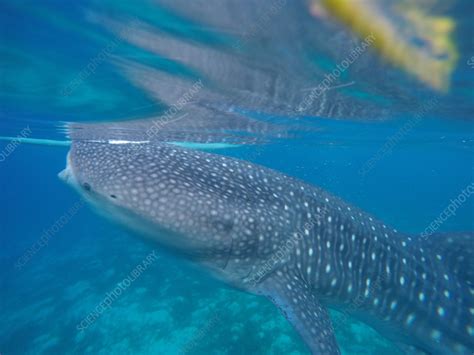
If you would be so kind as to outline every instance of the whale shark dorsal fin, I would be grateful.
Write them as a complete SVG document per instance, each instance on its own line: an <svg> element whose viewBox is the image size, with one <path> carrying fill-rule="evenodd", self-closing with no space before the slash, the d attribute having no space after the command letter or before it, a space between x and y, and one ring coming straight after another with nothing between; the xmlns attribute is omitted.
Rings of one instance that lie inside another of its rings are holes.
<svg viewBox="0 0 474 355"><path fill-rule="evenodd" d="M298 332L310 349L313 354L341 354L339 350L327 309L321 304L305 281L297 276L287 275L282 272L278 272L268 278L259 285L259 291L273 302Z"/></svg>

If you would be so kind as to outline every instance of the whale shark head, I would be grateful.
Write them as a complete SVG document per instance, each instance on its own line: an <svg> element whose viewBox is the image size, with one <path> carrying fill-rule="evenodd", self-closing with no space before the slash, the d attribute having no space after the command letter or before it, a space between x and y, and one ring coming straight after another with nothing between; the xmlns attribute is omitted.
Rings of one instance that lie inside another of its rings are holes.
<svg viewBox="0 0 474 355"><path fill-rule="evenodd" d="M199 170L204 169L198 164L202 157L194 152L167 145L108 144L95 142L74 142L68 155L66 168L58 176L73 187L101 214L124 225L165 246L199 259L221 266L224 264L232 243L230 233L235 227L236 216L231 204L217 191L219 187L199 177Z"/></svg>

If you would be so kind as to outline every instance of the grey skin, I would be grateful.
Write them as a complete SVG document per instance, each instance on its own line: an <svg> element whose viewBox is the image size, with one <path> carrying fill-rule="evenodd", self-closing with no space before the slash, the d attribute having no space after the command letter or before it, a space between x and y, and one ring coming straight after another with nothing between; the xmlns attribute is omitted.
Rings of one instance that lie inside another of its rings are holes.
<svg viewBox="0 0 474 355"><path fill-rule="evenodd" d="M133 154L129 154L133 144L110 144L74 141L68 155L67 166L60 176L74 187L102 213L163 246L203 266L217 277L238 288L268 297L283 313L300 334L313 354L338 354L339 350L326 307L350 311L351 315L367 323L406 351L441 354L471 354L474 349L473 331L474 293L473 233L444 234L434 235L425 240L397 232L363 212L320 189L272 170L243 161L164 144L145 144Z"/></svg>

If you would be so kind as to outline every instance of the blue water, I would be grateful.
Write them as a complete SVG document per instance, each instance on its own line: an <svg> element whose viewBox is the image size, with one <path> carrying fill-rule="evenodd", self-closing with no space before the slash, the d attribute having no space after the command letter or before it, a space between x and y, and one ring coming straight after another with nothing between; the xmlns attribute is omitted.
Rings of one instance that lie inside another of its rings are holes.
<svg viewBox="0 0 474 355"><path fill-rule="evenodd" d="M264 299L234 290L208 277L184 262L164 253L82 206L21 268L15 266L19 259L80 197L56 177L64 167L67 148L21 144L0 163L0 309L0 354L242 354L257 353L280 354L308 354L305 345L277 309ZM381 120L310 117L301 118L296 129L292 120L280 115L249 111L249 115L271 122L283 122L296 136L271 140L266 144L219 150L218 153L245 159L280 171L326 189L404 232L421 233L474 179L474 135L472 94L474 71L467 63L473 52L471 23L465 20L466 3L461 2L454 11L462 23L457 36L461 53L451 92L442 97L443 109L431 112L364 175L359 170L413 117L401 111L395 119ZM81 122L139 117L158 113L165 107L122 77L110 62L105 62L68 98L60 97L59 92L113 36L98 25L87 21L84 11L91 7L98 11L123 12L167 24L178 23L171 29L181 36L198 36L210 43L228 40L226 36L188 29L193 27L171 11L150 12L150 2L138 6L126 1L97 3L93 1L67 2L57 1L37 2L7 0L0 5L0 136L16 136L27 125L32 126L34 138L67 139L59 127L65 121ZM352 319L342 319L336 329L338 341L344 354L400 354L397 348L368 327ZM76 325L155 248L159 256L105 313L83 332L77 331ZM173 75L188 76L194 75L174 60L158 57L125 43L114 53L119 57L134 58ZM474 231L474 197L470 196L455 213L440 226L439 231ZM5 152L8 142L0 141L0 151ZM422 102L427 92L416 92ZM342 316L333 312L334 320Z"/></svg>

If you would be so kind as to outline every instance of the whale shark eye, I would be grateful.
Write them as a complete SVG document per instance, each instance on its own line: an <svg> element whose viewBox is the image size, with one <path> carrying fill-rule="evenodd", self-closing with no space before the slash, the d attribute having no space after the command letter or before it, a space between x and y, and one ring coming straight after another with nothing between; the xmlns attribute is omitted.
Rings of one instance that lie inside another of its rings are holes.
<svg viewBox="0 0 474 355"><path fill-rule="evenodd" d="M83 183L83 185L82 185L85 190L87 191L91 191L91 187L89 183L85 182L87 183Z"/></svg>
<svg viewBox="0 0 474 355"><path fill-rule="evenodd" d="M118 197L116 195L112 194L110 196L111 198L115 199Z"/></svg>

